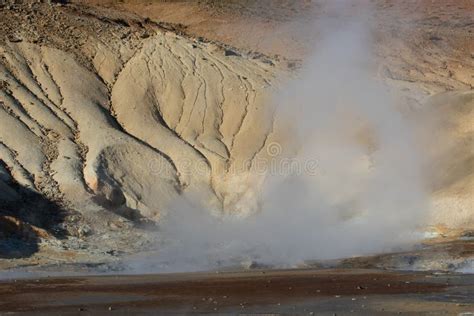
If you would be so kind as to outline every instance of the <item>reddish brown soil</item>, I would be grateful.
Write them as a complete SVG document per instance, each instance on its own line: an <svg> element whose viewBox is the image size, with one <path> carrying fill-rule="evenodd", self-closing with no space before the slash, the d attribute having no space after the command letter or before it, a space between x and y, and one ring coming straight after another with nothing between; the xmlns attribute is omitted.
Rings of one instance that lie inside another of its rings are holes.
<svg viewBox="0 0 474 316"><path fill-rule="evenodd" d="M374 30L376 42L376 54L379 60L380 76L388 79L391 83L401 86L409 97L420 100L426 95L455 90L469 90L474 88L474 2L469 0L381 0L372 2ZM318 31L315 23L321 16L327 16L325 3L329 0L297 0L293 1L277 0L237 0L225 1L209 0L203 1L125 0L121 1L73 0L93 6L99 5L125 12L131 13L157 21L174 24L191 36L222 42L244 50L255 51L271 56L281 56L290 60L302 60L317 49ZM367 0L354 0L346 10L337 14L350 15L357 11L357 5L367 7Z"/></svg>
<svg viewBox="0 0 474 316"><path fill-rule="evenodd" d="M310 22L324 15L325 0L310 1L306 0L287 1L283 0L260 1L248 0L218 1L214 0L200 1L127 0L121 1L107 0L103 1L91 0L73 0L77 2L104 6L138 14L142 16L166 22L180 24L186 27L188 33L194 36L202 36L212 40L220 41L244 49L254 50L271 55L277 54L290 58L300 58L311 48L317 30L313 28ZM460 29L465 35L449 39L451 44L473 50L474 44L471 40L473 35L472 17L474 13L474 2L469 0L382 0L375 2L376 15L382 24L395 23L399 28L411 26L412 35L433 32L449 28ZM359 4L368 1L358 0L352 3ZM463 27L459 24L464 22L468 23Z"/></svg>
<svg viewBox="0 0 474 316"><path fill-rule="evenodd" d="M15 281L0 284L0 312L70 313L80 311L98 312L111 310L120 313L139 312L143 313L174 312L191 312L241 311L263 312L272 311L287 312L293 310L297 312L320 310L333 306L333 310L354 308L361 312L368 308L368 304L380 301L385 302L402 299L410 301L414 298L420 301L420 306L424 304L423 299L431 298L434 305L437 300L443 302L452 288L461 289L464 296L469 297L472 286L467 286L454 277L434 277L428 274L404 273L395 273L370 270L351 271L337 270L322 271L306 270L289 270L287 271L261 271L242 273L196 274L149 276L94 277L65 278ZM461 304L445 304L450 311L462 311L470 306L465 302Z"/></svg>

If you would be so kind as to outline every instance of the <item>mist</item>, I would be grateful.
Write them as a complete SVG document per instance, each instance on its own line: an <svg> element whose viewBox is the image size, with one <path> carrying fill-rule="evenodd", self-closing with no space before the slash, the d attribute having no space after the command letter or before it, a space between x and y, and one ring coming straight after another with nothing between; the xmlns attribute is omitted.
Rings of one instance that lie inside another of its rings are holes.
<svg viewBox="0 0 474 316"><path fill-rule="evenodd" d="M421 172L421 162L419 150L415 144L414 129L397 109L396 92L387 88L376 76L376 67L370 23L371 8L342 19L337 18L350 5L350 1L336 1L325 7L326 17L319 19L312 27L319 36L312 53L292 80L283 85L273 97L277 118L290 126L291 134L278 144L283 149L275 159L277 163L289 159L300 167L297 173L293 170L272 168L262 175L257 175L255 193L258 198L259 211L243 216L236 214L217 214L203 206L198 194L185 195L175 202L160 223L159 233L161 240L159 251L151 258L129 261L130 268L144 272L148 269L163 271L195 271L253 263L278 267L293 267L308 261L334 259L389 251L411 246L419 237L417 231L422 225L427 209L427 196Z"/></svg>

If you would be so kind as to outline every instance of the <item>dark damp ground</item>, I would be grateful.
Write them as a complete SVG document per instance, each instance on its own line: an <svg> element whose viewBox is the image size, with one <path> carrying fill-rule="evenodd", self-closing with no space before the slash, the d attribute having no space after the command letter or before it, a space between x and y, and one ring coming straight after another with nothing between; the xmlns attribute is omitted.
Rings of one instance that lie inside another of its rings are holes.
<svg viewBox="0 0 474 316"><path fill-rule="evenodd" d="M428 314L433 315L454 315L474 311L474 275L388 272L377 270L291 270L269 271L260 270L248 272L202 273L163 275L116 276L64 278L47 278L35 280L12 280L0 283L0 313L11 312L23 312L27 314L60 315L97 314L133 315L140 314L161 315L194 313L199 314L242 314L335 315L370 315L374 314L393 315L401 314L410 315Z"/></svg>

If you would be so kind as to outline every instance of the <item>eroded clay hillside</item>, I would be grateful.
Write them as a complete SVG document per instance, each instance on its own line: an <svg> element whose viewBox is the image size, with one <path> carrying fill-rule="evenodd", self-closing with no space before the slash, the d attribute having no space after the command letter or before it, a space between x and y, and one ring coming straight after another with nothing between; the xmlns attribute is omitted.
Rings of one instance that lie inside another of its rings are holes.
<svg viewBox="0 0 474 316"><path fill-rule="evenodd" d="M268 154L264 149L272 134L271 110L263 105L279 69L275 62L260 55L245 55L231 48L179 35L170 27L137 17L97 11L72 5L64 6L32 2L25 4L15 4L2 7L1 82L1 120L2 200L7 202L3 210L2 224L13 229L12 234L23 234L20 227L27 226L26 230L64 230L64 234L84 238L90 235L100 238L106 233L121 232L128 244L133 245L133 226L145 227L158 220L168 203L184 192L195 192L205 197L209 208L217 212L239 212L236 202L247 193L248 170L257 157ZM41 207L24 211L25 216L19 216L16 210L22 198L27 199L29 191L57 204L56 208L45 210ZM65 213L59 220L47 215L46 211ZM103 238L114 244L121 238Z"/></svg>

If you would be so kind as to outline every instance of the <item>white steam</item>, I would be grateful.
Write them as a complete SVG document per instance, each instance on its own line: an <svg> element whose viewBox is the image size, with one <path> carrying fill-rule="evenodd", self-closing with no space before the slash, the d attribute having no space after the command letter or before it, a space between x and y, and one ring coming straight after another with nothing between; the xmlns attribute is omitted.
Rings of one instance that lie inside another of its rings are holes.
<svg viewBox="0 0 474 316"><path fill-rule="evenodd" d="M427 208L419 157L413 138L412 128L397 110L391 94L384 85L375 78L370 29L367 24L359 21L368 18L364 16L359 19L343 22L330 18L316 25L320 36L315 52L304 64L298 78L287 85L274 99L278 107L279 118L291 121L293 133L290 144L281 146L298 146L297 162L317 161L317 172L313 174L267 174L262 190L261 200L262 210L245 218L217 217L199 206L190 198L178 201L162 222L160 232L165 242L153 262L164 270L183 271L202 270L252 261L275 266L293 266L307 260L330 259L386 251L413 241L414 234ZM341 0L330 9L342 10Z"/></svg>

